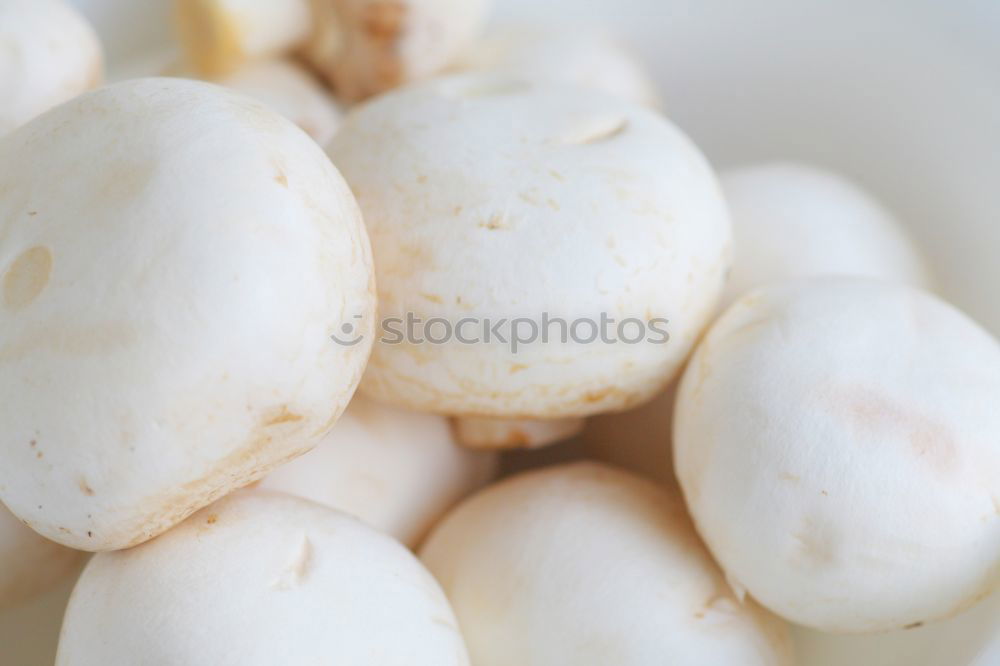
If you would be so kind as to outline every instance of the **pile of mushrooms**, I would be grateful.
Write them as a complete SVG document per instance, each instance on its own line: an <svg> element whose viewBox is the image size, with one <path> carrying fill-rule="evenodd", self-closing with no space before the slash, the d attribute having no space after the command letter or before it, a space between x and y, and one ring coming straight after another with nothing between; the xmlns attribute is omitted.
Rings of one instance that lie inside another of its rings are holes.
<svg viewBox="0 0 1000 666"><path fill-rule="evenodd" d="M179 59L159 75L101 86L103 59L94 30L58 0L0 0L0 423L0 608L12 613L79 569L83 551L93 552L66 607L56 664L66 666L142 663L182 666L337 663L379 666L795 665L789 622L833 634L908 629L957 615L1000 588L1000 343L939 296L917 243L884 204L846 177L805 163L767 163L717 172L693 142L661 112L661 93L637 57L603 30L487 25L487 0L174 0ZM993 666L988 649L974 666Z"/></svg>

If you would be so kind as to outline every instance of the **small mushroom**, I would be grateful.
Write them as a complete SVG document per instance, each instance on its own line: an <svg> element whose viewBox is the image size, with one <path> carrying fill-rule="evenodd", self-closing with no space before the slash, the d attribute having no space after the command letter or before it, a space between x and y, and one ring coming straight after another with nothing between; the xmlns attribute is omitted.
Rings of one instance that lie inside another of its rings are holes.
<svg viewBox="0 0 1000 666"><path fill-rule="evenodd" d="M358 101L407 83L427 78L441 71L472 43L479 34L489 12L489 0L312 0L316 27L303 53L307 60L331 82L339 98L349 101Z"/></svg>
<svg viewBox="0 0 1000 666"><path fill-rule="evenodd" d="M987 596L997 584L1000 550L1000 344L960 312L929 294L907 286L865 278L828 277L779 284L753 291L741 299L712 327L684 373L675 414L675 468L698 530L731 580L773 611L791 621L831 633L865 633L909 627L954 615Z"/></svg>
<svg viewBox="0 0 1000 666"><path fill-rule="evenodd" d="M471 72L499 72L544 83L558 83L578 85L603 92L658 109L662 102L655 83L638 58L616 39L602 30L584 26L565 27L555 30L531 26L509 26L495 31L478 41L458 58L450 69Z"/></svg>
<svg viewBox="0 0 1000 666"><path fill-rule="evenodd" d="M638 105L580 88L537 84L500 75L458 75L384 95L350 115L327 149L358 197L373 244L383 329L361 389L372 398L411 409L475 420L470 429L460 425L457 432L496 433L496 441L470 443L500 447L541 445L548 441L531 441L531 432L568 433L582 416L636 406L660 392L677 372L715 308L729 260L730 231L726 207L711 168L692 142L660 115ZM570 420L569 424L528 429L523 421ZM494 420L517 420L516 428L505 427ZM530 436L509 437L514 430Z"/></svg>
<svg viewBox="0 0 1000 666"><path fill-rule="evenodd" d="M468 666L468 657L454 615L438 584L414 556L393 539L340 512L281 493L242 491L196 514L160 538L130 550L96 555L84 570L66 610L56 666L92 666L96 664L172 664L188 666L258 666L322 664L397 666Z"/></svg>
<svg viewBox="0 0 1000 666"><path fill-rule="evenodd" d="M0 609L8 608L41 594L61 579L70 574L81 559L81 553L61 546L42 537L27 527L0 505Z"/></svg>
<svg viewBox="0 0 1000 666"><path fill-rule="evenodd" d="M592 463L578 463L527 473L488 488L461 504L433 531L420 556L448 594L464 633L473 663L479 666L549 666L553 664L637 666L659 663L680 666L730 665L751 666L787 666L793 662L787 627L751 602L741 603L731 591L692 528L681 501L652 484L615 469Z"/></svg>
<svg viewBox="0 0 1000 666"><path fill-rule="evenodd" d="M174 79L140 79L85 94L0 139L0 305L0 417L5 434L0 445L0 499L21 519L49 539L82 550L119 549L150 539L231 490L261 478L274 467L313 448L347 405L367 361L374 323L374 289L369 246L357 205L343 180L316 143L288 121L254 101L214 85ZM329 338L349 326L355 331L356 345L337 345Z"/></svg>
<svg viewBox="0 0 1000 666"><path fill-rule="evenodd" d="M827 275L851 275L885 279L929 289L932 282L920 252L910 237L890 212L857 185L837 174L805 164L787 163L768 163L723 172L720 177L732 216L736 254L723 303L727 305L754 288L782 280Z"/></svg>
<svg viewBox="0 0 1000 666"><path fill-rule="evenodd" d="M348 513L414 547L442 514L463 497L489 481L497 468L496 454L469 451L455 444L446 419L435 415L407 412L356 397L333 429L314 450L272 472L259 487L294 494Z"/></svg>
<svg viewBox="0 0 1000 666"><path fill-rule="evenodd" d="M339 104L314 76L292 60L284 59L274 59L250 63L227 75L212 81L254 98L295 123L321 145L325 145L333 136L341 123L343 113ZM187 76L183 69L169 71L170 75Z"/></svg>
<svg viewBox="0 0 1000 666"><path fill-rule="evenodd" d="M0 0L0 137L38 115L100 84L103 77L103 57L100 43L92 27L72 6L60 0Z"/></svg>
<svg viewBox="0 0 1000 666"><path fill-rule="evenodd" d="M175 26L187 63L199 76L218 77L232 73L249 61L287 54L303 44L311 35L313 20L310 4L312 0L175 0Z"/></svg>

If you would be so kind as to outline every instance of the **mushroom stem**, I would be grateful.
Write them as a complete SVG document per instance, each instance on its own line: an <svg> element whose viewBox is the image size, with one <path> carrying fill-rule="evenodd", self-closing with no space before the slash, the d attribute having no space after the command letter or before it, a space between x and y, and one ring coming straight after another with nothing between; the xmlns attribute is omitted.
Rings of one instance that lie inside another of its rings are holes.
<svg viewBox="0 0 1000 666"><path fill-rule="evenodd" d="M571 438L583 431L585 418L548 419L544 420L522 419L468 418L461 417L453 419L453 429L458 442L464 446L477 449L494 449L537 448Z"/></svg>
<svg viewBox="0 0 1000 666"><path fill-rule="evenodd" d="M310 0L176 0L176 24L179 37L189 64L201 76L222 76L233 71L246 61L292 51L309 37L312 24Z"/></svg>

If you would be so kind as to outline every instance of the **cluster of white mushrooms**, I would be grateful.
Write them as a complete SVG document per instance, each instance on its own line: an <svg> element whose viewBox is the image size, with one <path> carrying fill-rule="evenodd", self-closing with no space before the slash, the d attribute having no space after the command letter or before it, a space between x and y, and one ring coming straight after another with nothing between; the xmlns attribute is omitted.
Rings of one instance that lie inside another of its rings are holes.
<svg viewBox="0 0 1000 666"><path fill-rule="evenodd" d="M764 164L717 174L697 147L663 115L653 82L627 50L599 31L550 32L531 26L483 31L489 8L484 0L175 0L181 59L163 75L102 86L102 49L85 21L59 0L0 0L0 502L0 607L14 607L78 570L82 550L91 552L65 613L56 664L475 666L791 666L797 663L786 621L834 634L898 630L954 616L1000 587L1000 344L939 296L918 249L889 212L841 176L802 164ZM667 339L518 338L516 343L385 339L385 322L542 319L667 324ZM581 461L510 475L502 453L568 441ZM987 648L977 666L1000 663Z"/></svg>

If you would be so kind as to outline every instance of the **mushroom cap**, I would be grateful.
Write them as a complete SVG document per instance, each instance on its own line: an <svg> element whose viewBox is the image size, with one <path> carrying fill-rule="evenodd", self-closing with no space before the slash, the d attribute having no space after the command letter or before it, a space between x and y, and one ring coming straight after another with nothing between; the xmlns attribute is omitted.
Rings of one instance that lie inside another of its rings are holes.
<svg viewBox="0 0 1000 666"><path fill-rule="evenodd" d="M314 450L277 469L262 481L260 487L294 494L350 514L410 546L415 546L440 516L464 496L488 482L495 472L498 460L496 454L473 452L458 446L454 441L448 421L443 417L404 411L355 397L339 421Z"/></svg>
<svg viewBox="0 0 1000 666"><path fill-rule="evenodd" d="M0 137L47 110L70 99L100 83L103 77L103 54L97 35L87 21L70 5L60 0L0 0Z"/></svg>
<svg viewBox="0 0 1000 666"><path fill-rule="evenodd" d="M785 283L753 291L738 301L710 330L686 370L677 399L674 438L675 468L698 530L729 577L771 610L794 622L833 633L883 631L948 617L984 598L998 583L1000 551L1000 344L963 314L929 294L912 288L871 279L836 277Z"/></svg>
<svg viewBox="0 0 1000 666"><path fill-rule="evenodd" d="M383 329L361 389L373 398L414 409L461 416L534 419L571 417L630 407L651 397L675 375L716 305L729 261L730 230L726 208L711 168L696 147L675 126L648 109L609 96L577 88L535 84L498 75L458 75L384 95L351 113L327 149L359 200L373 244ZM499 341L463 345L456 335L449 344L419 344L418 336L440 340L444 329L430 322L440 317L455 330L467 316L476 322L458 331L464 339L485 340L484 322L527 318L540 335L515 349ZM430 325L396 345L395 335L410 314ZM618 343L586 342L598 334L601 314L616 319L606 335ZM666 318L667 344L652 329Z"/></svg>
<svg viewBox="0 0 1000 666"><path fill-rule="evenodd" d="M604 31L595 27L580 27L553 29L534 26L510 26L493 32L475 43L450 67L456 71L493 71L541 82L571 84L596 90L654 108L661 107L661 100L656 85L640 61L626 47Z"/></svg>
<svg viewBox="0 0 1000 666"><path fill-rule="evenodd" d="M241 491L196 514L175 529L136 549L96 555L84 570L67 608L56 662L58 666L141 663L195 666L302 664L376 664L380 666L466 666L469 660L452 611L438 584L414 556L399 543L340 512L281 493Z"/></svg>
<svg viewBox="0 0 1000 666"><path fill-rule="evenodd" d="M296 124L321 145L325 145L337 131L342 118L340 106L330 93L304 68L289 60L265 60L249 64L218 80L220 84L257 99Z"/></svg>
<svg viewBox="0 0 1000 666"><path fill-rule="evenodd" d="M719 177L731 211L736 251L732 271L723 301L726 306L752 289L777 281L826 275L850 275L877 278L930 288L932 281L919 251L905 230L889 211L857 185L835 173L805 164L779 162L756 165L722 172Z"/></svg>
<svg viewBox="0 0 1000 666"><path fill-rule="evenodd" d="M595 463L576 463L523 474L486 489L460 505L432 532L420 556L448 594L465 635L472 660L477 666L640 665L667 663L678 666L703 666L708 664L789 665L790 643L783 623L750 604L741 607L695 534L679 500L647 482L620 471Z"/></svg>
<svg viewBox="0 0 1000 666"><path fill-rule="evenodd" d="M314 31L303 53L314 67L328 78L342 100L357 101L413 81L427 78L441 71L474 41L485 23L492 3L488 0L313 0Z"/></svg>
<svg viewBox="0 0 1000 666"><path fill-rule="evenodd" d="M323 151L297 127L254 101L209 84L171 79L145 79L123 83L81 96L0 139L0 283L0 415L6 434L0 447L0 498L16 515L49 539L87 551L124 548L151 538L232 489L258 479L276 465L307 451L327 432L348 402L366 363L374 320L374 291L369 247L356 202ZM352 325L364 339L352 346L335 344L328 336Z"/></svg>
<svg viewBox="0 0 1000 666"><path fill-rule="evenodd" d="M40 594L72 571L80 559L82 553L64 547L44 538L24 525L0 504L0 609L14 605Z"/></svg>

